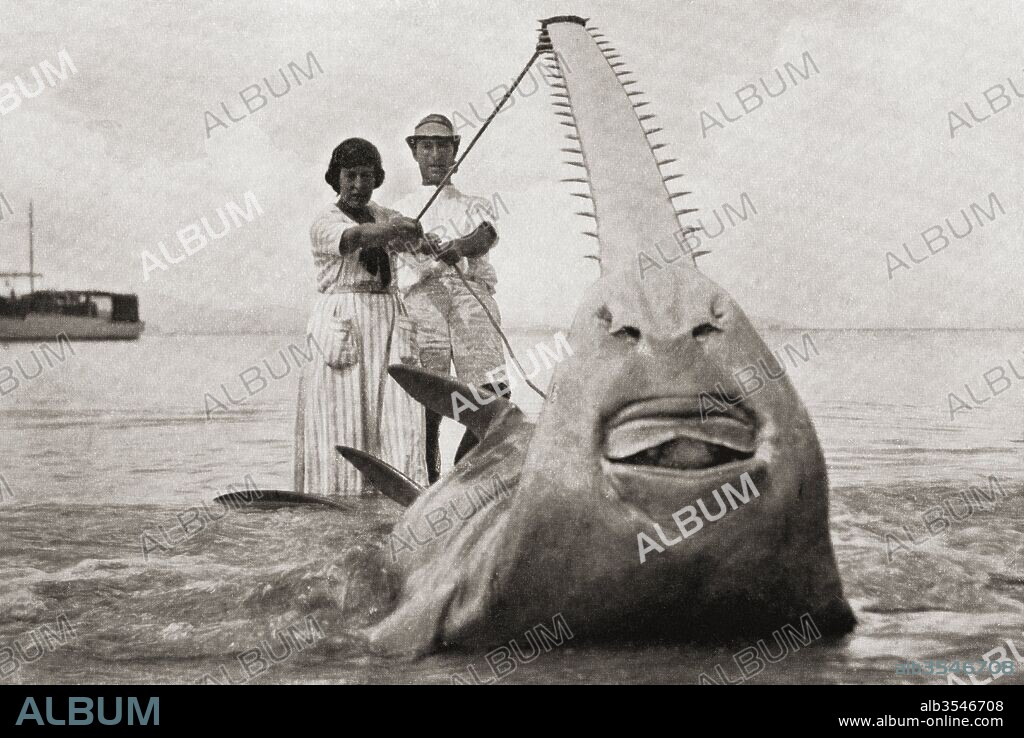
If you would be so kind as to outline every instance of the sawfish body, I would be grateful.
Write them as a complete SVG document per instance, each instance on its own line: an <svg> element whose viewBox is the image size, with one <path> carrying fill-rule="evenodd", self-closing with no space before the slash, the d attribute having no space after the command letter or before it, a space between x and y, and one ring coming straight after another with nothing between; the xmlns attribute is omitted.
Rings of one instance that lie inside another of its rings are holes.
<svg viewBox="0 0 1024 738"><path fill-rule="evenodd" d="M735 301L690 262L644 269L643 256L657 245L679 243L679 215L666 181L635 100L624 90L621 70L580 18L565 17L546 21L542 37L558 54L554 73L574 126L573 140L583 164L600 245L601 278L588 290L567 337L573 353L558 365L535 427L508 401L496 397L463 419L483 440L454 470L422 493L406 488L405 499L413 500L392 532L387 559L398 587L390 614L364 632L374 646L388 653L422 653L441 646L480 647L502 643L560 614L576 637L633 640L718 640L766 634L809 614L820 633L835 636L850 632L856 621L844 597L829 534L827 470L813 424L787 376L766 383L758 393L746 394L735 377L747 366L762 366L771 377L782 373L778 363ZM451 380L406 367L394 367L391 375L428 407L453 417L455 391L470 399L470 391Z"/></svg>

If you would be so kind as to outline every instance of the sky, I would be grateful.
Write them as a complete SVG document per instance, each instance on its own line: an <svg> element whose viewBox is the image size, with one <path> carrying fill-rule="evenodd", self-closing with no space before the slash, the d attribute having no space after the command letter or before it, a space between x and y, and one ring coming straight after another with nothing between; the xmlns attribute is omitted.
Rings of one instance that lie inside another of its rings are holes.
<svg viewBox="0 0 1024 738"><path fill-rule="evenodd" d="M107 289L139 293L145 319L172 329L183 302L202 310L284 308L304 317L315 295L308 226L334 195L322 178L332 147L348 136L367 137L381 149L388 178L373 199L387 206L421 185L404 138L429 111L454 116L465 144L534 50L538 18L571 13L589 17L613 43L644 91L682 183L713 233L726 203L739 212L743 194L757 211L710 240L699 265L752 315L814 327L1024 327L1024 156L1024 96L1024 72L1024 4L1016 0L889 2L460 2L447 0L178 2L0 0L0 89L35 88L33 72L65 51L76 69L34 97L0 100L0 193L16 212L0 211L0 270L26 268L26 203L35 200L37 260L46 287ZM597 277L595 242L580 233L590 227L560 177L571 176L558 149L565 144L541 73L535 70L486 132L454 180L461 190L504 203L495 224L502 238L492 257L499 279L497 298L506 324L568 325L586 287ZM218 227L217 211L251 191L263 213L165 270L143 271L143 252L180 251L175 233L207 217ZM991 219L975 212L972 232L931 254L920 233L950 220L960 232L973 203L989 211L992 193L1003 208ZM267 77L280 90L282 71L303 83L248 115L239 92ZM778 71L790 83L784 92L743 114L736 91L763 77L775 91ZM998 83L1007 94L993 105L982 94ZM287 71L290 62L312 73L312 80ZM966 119L951 134L950 111ZM225 122L209 129L207 110ZM808 73L794 77L786 62ZM228 122L221 103L240 121Z"/></svg>

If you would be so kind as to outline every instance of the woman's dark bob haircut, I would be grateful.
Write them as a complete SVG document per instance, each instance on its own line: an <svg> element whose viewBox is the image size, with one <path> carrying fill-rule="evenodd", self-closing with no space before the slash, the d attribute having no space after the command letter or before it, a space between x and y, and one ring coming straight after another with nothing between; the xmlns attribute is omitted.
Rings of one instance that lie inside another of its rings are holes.
<svg viewBox="0 0 1024 738"><path fill-rule="evenodd" d="M338 181L341 169L359 166L374 166L376 177L375 189L380 187L384 180L385 174L382 164L381 156L377 148L367 140L359 138L349 138L340 143L333 151L329 165L325 175L326 182L337 192L339 191Z"/></svg>

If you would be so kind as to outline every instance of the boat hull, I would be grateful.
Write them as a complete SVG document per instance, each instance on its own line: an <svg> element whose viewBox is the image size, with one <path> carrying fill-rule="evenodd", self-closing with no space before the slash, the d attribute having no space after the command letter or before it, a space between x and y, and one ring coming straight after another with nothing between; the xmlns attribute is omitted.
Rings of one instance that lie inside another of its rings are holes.
<svg viewBox="0 0 1024 738"><path fill-rule="evenodd" d="M95 317L49 314L30 314L23 318L9 317L0 317L0 342L42 340L58 340L62 335L70 340L98 340L105 341L138 339L144 330L145 321L113 321L100 317Z"/></svg>

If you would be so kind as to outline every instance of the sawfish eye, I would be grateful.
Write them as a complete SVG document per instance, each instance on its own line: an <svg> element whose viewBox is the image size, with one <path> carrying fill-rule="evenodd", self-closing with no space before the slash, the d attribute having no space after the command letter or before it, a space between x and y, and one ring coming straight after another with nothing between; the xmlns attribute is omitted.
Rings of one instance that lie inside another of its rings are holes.
<svg viewBox="0 0 1024 738"><path fill-rule="evenodd" d="M600 307L595 316L605 323L611 335L618 338L625 338L633 342L639 342L641 334L639 329L630 325L614 326L613 317L607 305Z"/></svg>

